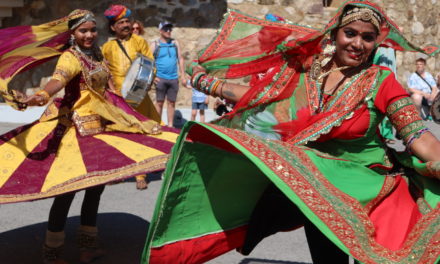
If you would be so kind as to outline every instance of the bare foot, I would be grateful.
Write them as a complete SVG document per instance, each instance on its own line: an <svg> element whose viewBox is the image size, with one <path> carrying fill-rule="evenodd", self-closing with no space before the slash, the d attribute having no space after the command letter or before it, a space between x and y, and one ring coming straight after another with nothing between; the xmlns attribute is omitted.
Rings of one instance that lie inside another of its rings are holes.
<svg viewBox="0 0 440 264"><path fill-rule="evenodd" d="M136 179L136 188L139 190L143 190L148 188L148 185L145 179Z"/></svg>

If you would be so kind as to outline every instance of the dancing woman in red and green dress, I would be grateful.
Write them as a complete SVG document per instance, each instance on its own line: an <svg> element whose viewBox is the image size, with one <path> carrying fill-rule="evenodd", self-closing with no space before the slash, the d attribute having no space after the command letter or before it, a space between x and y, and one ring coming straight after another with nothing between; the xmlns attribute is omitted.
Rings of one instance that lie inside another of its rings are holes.
<svg viewBox="0 0 440 264"><path fill-rule="evenodd" d="M417 48L407 41L393 22L375 5L366 1L347 1L322 32L287 22L275 22L256 19L231 10L227 15L220 33L199 56L200 66L193 67L192 84L200 90L236 103L234 110L212 124L189 123L183 129L167 166L164 182L150 227L142 263L203 263L234 248L247 255L262 238L278 231L304 226L314 263L348 263L348 254L361 263L437 263L440 252L440 142L427 130L410 99L390 69L371 64L377 46L387 46L398 50L417 51L432 55L438 52L438 47ZM407 152L399 153L387 147L378 131L378 125L387 115L406 144ZM249 86L238 85L225 80L252 75Z"/></svg>

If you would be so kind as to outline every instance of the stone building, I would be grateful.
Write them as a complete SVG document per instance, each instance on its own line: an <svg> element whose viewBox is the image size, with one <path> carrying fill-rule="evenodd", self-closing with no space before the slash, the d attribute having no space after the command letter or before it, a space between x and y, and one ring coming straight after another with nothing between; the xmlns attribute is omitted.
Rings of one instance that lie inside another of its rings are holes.
<svg viewBox="0 0 440 264"><path fill-rule="evenodd" d="M164 19L172 21L177 26L172 35L183 44L183 55L187 61L194 59L198 51L207 45L216 33L224 13L230 8L237 9L252 16L262 18L267 13L273 13L286 18L293 22L318 28L322 28L344 0L118 0L74 0L70 1L60 0L0 0L0 19L2 27L43 23L66 15L75 8L82 8L92 10L97 16L97 21L101 44L109 37L107 30L107 22L103 14L104 10L111 4L119 3L127 6L133 10L134 17L144 22L146 29L145 38L151 42L158 38L157 24ZM389 17L396 21L407 38L416 44L440 43L440 26L438 25L440 0L373 0L385 9ZM53 62L52 65L40 68L32 72L18 77L12 84L16 89L40 86L41 77L49 76L53 67ZM398 52L397 60L398 66L398 78L404 86L409 75L414 69L414 60L423 54ZM182 88L178 98L177 106L189 106L191 90ZM434 74L440 73L440 57L428 58L428 71Z"/></svg>

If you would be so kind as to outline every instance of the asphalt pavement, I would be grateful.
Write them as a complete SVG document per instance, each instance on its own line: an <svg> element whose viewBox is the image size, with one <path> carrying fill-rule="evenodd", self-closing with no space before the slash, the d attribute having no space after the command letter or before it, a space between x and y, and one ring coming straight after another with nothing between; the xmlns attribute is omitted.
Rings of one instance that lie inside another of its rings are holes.
<svg viewBox="0 0 440 264"><path fill-rule="evenodd" d="M139 263L149 225L153 212L156 199L162 182L159 174L150 176L149 189L142 191L136 190L134 181L107 186L101 199L98 223L101 245L107 252L105 256L93 263L100 264L124 264ZM41 248L43 243L49 209L53 199L45 199L38 201L0 205L0 264L30 264L41 263ZM249 256L244 256L234 251L227 253L207 263L212 264L309 264L311 260L303 230L299 229L295 231L279 233L263 240ZM78 192L70 209L66 227L65 258L70 263L78 263L78 251L75 241L75 234L79 224L79 215L83 192ZM20 125L15 123L0 123L0 135ZM440 139L440 132L439 125L427 121L427 125L436 136ZM398 142L393 146L398 149L403 149L402 143Z"/></svg>

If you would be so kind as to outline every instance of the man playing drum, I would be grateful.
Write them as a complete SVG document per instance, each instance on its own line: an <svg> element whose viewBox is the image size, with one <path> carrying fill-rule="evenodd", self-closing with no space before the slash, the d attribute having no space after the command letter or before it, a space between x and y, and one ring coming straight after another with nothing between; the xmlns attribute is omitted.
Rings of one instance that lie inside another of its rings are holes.
<svg viewBox="0 0 440 264"><path fill-rule="evenodd" d="M111 72L116 92L120 94L123 82L128 70L138 54L143 55L153 60L153 55L146 40L136 34L132 34L131 10L122 5L111 5L104 13L109 22L109 32L116 37L103 44L102 51L105 59L107 60L109 68ZM137 111L146 116L160 123L160 117L147 93L144 99L136 108ZM140 176L136 176L137 186L138 189L143 189L147 188L147 184L145 180L145 175Z"/></svg>

